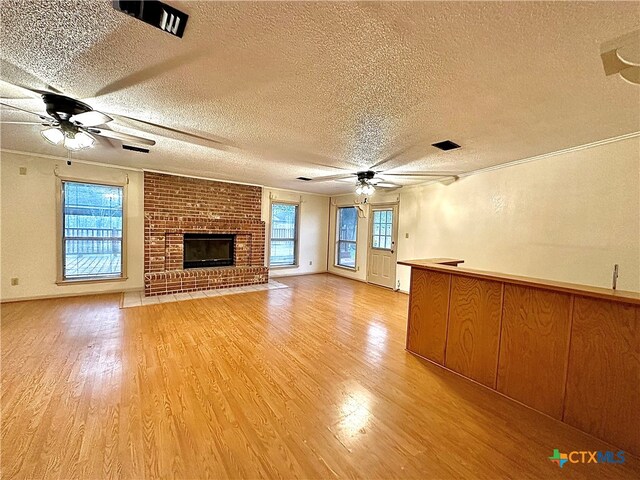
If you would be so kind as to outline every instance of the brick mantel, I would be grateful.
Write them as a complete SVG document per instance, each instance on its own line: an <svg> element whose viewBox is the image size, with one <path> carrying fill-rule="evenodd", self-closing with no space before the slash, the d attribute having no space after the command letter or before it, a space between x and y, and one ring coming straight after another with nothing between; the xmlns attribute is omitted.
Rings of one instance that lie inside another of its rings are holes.
<svg viewBox="0 0 640 480"><path fill-rule="evenodd" d="M264 266L265 246L265 224L261 219L261 188L257 187L146 172L144 177L145 251L145 295L151 295L263 283L268 282L268 269ZM234 266L183 270L183 241L185 233L235 234Z"/></svg>

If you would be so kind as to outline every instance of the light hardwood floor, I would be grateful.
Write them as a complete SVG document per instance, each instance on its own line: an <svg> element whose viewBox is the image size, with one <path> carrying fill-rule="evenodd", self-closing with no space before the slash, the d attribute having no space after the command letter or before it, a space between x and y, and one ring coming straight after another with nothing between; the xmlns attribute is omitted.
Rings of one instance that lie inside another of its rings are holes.
<svg viewBox="0 0 640 480"><path fill-rule="evenodd" d="M566 464L562 470L548 459L554 450L610 450L608 445L428 363L404 351L408 296L326 274L279 279L292 288L121 309L118 294L2 304L2 478L380 478L640 478L640 462L628 455L626 465Z"/></svg>

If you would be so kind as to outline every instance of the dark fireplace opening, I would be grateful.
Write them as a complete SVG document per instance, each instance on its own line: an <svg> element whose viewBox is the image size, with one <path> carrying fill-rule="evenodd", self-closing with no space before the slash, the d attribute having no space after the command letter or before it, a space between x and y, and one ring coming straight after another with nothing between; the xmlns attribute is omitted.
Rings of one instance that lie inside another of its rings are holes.
<svg viewBox="0 0 640 480"><path fill-rule="evenodd" d="M196 268L230 266L234 265L234 251L235 235L223 234L205 234L193 233L191 234L184 234L183 253L183 269Z"/></svg>

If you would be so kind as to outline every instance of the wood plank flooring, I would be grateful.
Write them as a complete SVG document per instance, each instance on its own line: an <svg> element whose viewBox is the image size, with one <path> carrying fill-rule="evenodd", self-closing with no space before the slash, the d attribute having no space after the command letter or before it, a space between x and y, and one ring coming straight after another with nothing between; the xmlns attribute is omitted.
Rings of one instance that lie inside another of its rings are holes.
<svg viewBox="0 0 640 480"><path fill-rule="evenodd" d="M566 464L562 469L547 459L557 447L560 451L612 449L608 445L409 354L404 350L408 296L334 276L326 274L278 279L291 288L120 309L118 294L2 304L2 391L2 478L126 478L421 478L560 478L639 478L639 461L627 455L625 465Z"/></svg>

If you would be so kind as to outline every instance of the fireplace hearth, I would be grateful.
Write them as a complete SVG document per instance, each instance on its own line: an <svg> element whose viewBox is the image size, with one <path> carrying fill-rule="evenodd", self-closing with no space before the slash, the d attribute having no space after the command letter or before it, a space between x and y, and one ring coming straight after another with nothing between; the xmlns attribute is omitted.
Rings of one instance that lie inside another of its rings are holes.
<svg viewBox="0 0 640 480"><path fill-rule="evenodd" d="M215 234L185 233L183 243L183 269L214 267L230 266L234 266L234 257L235 235L227 234Z"/></svg>

